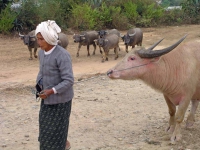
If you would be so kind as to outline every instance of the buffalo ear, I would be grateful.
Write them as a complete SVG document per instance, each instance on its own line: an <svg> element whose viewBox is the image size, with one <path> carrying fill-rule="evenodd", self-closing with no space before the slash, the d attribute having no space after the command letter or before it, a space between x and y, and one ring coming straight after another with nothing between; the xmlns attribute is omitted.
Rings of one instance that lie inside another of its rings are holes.
<svg viewBox="0 0 200 150"><path fill-rule="evenodd" d="M159 57L151 58L151 61L154 62L158 62L159 61L161 56Z"/></svg>

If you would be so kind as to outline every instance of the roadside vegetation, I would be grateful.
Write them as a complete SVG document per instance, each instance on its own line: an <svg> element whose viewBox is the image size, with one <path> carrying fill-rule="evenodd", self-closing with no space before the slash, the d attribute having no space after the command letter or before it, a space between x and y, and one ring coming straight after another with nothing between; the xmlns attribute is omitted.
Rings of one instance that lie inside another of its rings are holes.
<svg viewBox="0 0 200 150"><path fill-rule="evenodd" d="M35 28L40 21L49 20L54 20L65 30L68 28L79 30L97 30L107 28L116 28L120 30L124 30L128 29L132 27L152 27L166 25L198 24L200 23L200 0L163 0L159 2L154 0L86 0L41 0L4 0L0 2L0 33L8 34L14 31L29 31ZM180 6L182 9L168 9L169 6Z"/></svg>

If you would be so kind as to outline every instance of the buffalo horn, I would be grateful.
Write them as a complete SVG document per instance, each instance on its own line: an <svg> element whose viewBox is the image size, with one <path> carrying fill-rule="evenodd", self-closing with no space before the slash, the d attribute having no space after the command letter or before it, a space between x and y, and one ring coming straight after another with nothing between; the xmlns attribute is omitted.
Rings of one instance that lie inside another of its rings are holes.
<svg viewBox="0 0 200 150"><path fill-rule="evenodd" d="M20 34L20 33L19 31L19 36L22 37L24 37L24 35Z"/></svg>
<svg viewBox="0 0 200 150"><path fill-rule="evenodd" d="M146 50L153 50L164 38L160 40L153 45Z"/></svg>
<svg viewBox="0 0 200 150"><path fill-rule="evenodd" d="M129 36L133 36L137 33L136 32L132 34L128 34Z"/></svg>
<svg viewBox="0 0 200 150"><path fill-rule="evenodd" d="M183 37L178 41L174 44L166 48L160 50L156 50L152 51L152 49L149 49L148 50L144 49L138 50L137 53L141 58L153 58L161 56L171 51L175 48L185 39L187 35L186 35ZM158 42L158 44L162 41L158 41L157 43L152 46L150 47L153 48L152 47L154 48Z"/></svg>

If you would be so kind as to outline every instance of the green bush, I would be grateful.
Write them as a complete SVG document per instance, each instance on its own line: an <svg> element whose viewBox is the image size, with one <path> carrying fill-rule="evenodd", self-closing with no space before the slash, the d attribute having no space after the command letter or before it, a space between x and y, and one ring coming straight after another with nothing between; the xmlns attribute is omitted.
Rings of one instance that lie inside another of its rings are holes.
<svg viewBox="0 0 200 150"><path fill-rule="evenodd" d="M129 19L130 23L135 23L137 21L138 17L137 9L137 5L130 1L127 1L129 2L125 2L122 6L124 7L124 10L123 10L126 17Z"/></svg>
<svg viewBox="0 0 200 150"><path fill-rule="evenodd" d="M39 14L38 17L39 22L45 21L48 20L55 20L56 22L61 28L66 29L67 27L65 17L66 17L66 13L64 12L67 10L64 10L61 4L63 4L59 1L55 0L50 0L43 2L42 5L40 5L37 9L37 14Z"/></svg>
<svg viewBox="0 0 200 150"><path fill-rule="evenodd" d="M37 9L38 7L35 3L34 1L30 0L26 0L26 1L22 3L22 6L18 12L17 19L22 25L24 30L28 30L29 31L35 29L37 25L39 22L38 16L39 14Z"/></svg>
<svg viewBox="0 0 200 150"><path fill-rule="evenodd" d="M160 21L161 24L166 25L179 25L183 23L183 17L182 19L183 15L183 11L178 9L173 9L175 10L165 11L163 16Z"/></svg>
<svg viewBox="0 0 200 150"><path fill-rule="evenodd" d="M200 10L200 2L198 2L195 0L196 1L192 0L183 0L182 4L181 2L182 9L184 13L183 18L184 16L185 23L199 23L200 21L200 16L199 18Z"/></svg>
<svg viewBox="0 0 200 150"><path fill-rule="evenodd" d="M106 28L107 27L108 28L112 26L112 17L111 13L112 13L111 9L108 7L106 3L102 3L102 4L99 8L99 18L98 22L101 26L101 28Z"/></svg>
<svg viewBox="0 0 200 150"><path fill-rule="evenodd" d="M124 30L128 28L129 28L129 23L128 19L125 15L121 13L121 9L122 8L118 7L111 6L109 7L112 13L111 12L112 22L112 28L122 29Z"/></svg>
<svg viewBox="0 0 200 150"><path fill-rule="evenodd" d="M149 5L144 5L143 7L143 11L141 15L140 16L140 20L139 18L136 24L139 26L145 27L156 26L158 21L163 15L164 10L160 7L156 7L155 3L153 3Z"/></svg>
<svg viewBox="0 0 200 150"><path fill-rule="evenodd" d="M7 5L7 7L1 11L0 16L0 33L7 34L9 33L14 26L14 25L13 23L16 18L16 13L12 12L10 9L10 5Z"/></svg>
<svg viewBox="0 0 200 150"><path fill-rule="evenodd" d="M0 15L0 32L3 33L9 32L13 27L13 20L15 25L19 25L20 29L23 24L23 29L31 30L36 28L37 24L43 21L50 20L55 20L62 29L72 28L80 30L98 30L104 28L108 28L127 29L134 26L141 27L150 27L160 25L180 25L186 23L191 24L195 24L200 23L200 4L199 0L182 0L181 4L182 8L181 10L176 10L164 11L164 8L156 3L155 0L89 0L33 0L23 0L22 6L19 10L14 13L9 10L10 9L5 9L0 5L2 12ZM174 4L179 4L181 0L169 1L163 0L163 6Z"/></svg>
<svg viewBox="0 0 200 150"><path fill-rule="evenodd" d="M72 15L70 23L72 27L73 28L82 30L86 30L89 29L87 30L95 29L98 23L99 15L99 13L97 9L92 9L92 7L86 3L85 3L81 5L77 5L73 8L72 13Z"/></svg>

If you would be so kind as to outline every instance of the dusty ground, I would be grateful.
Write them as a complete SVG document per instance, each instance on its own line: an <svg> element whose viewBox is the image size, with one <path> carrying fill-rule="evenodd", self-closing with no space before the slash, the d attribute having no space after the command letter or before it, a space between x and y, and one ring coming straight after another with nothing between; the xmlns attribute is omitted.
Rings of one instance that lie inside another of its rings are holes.
<svg viewBox="0 0 200 150"><path fill-rule="evenodd" d="M73 43L72 32L68 35L70 42L68 49L72 57L73 67L76 82L74 86L75 94L70 121L69 138L73 150L129 150L196 150L200 149L200 111L197 112L195 125L190 129L185 129L183 123L182 130L183 136L182 141L175 145L169 145L169 138L171 136L164 132L168 122L168 112L167 107L161 93L155 91L140 81L136 81L110 80L105 76L105 72L123 58L125 54L123 42L119 41L121 49L119 59L115 61L113 50L110 51L109 61L101 64L101 58L98 48L95 56L86 57L86 47L82 47L79 58L76 58L77 44ZM29 60L29 53L27 48L17 36L13 37L6 37L0 34L0 150L38 150L38 120L39 102L36 102L34 94L32 94L32 90L35 84L35 80L38 70L38 59ZM172 27L150 28L143 29L144 33L143 45L147 47L163 37L166 39L160 45L160 47L168 46L187 33L189 34L187 38L184 42L191 40L200 41L200 25L195 25L191 26ZM77 82L79 78L84 78L83 82ZM124 34L126 31L122 31Z"/></svg>

